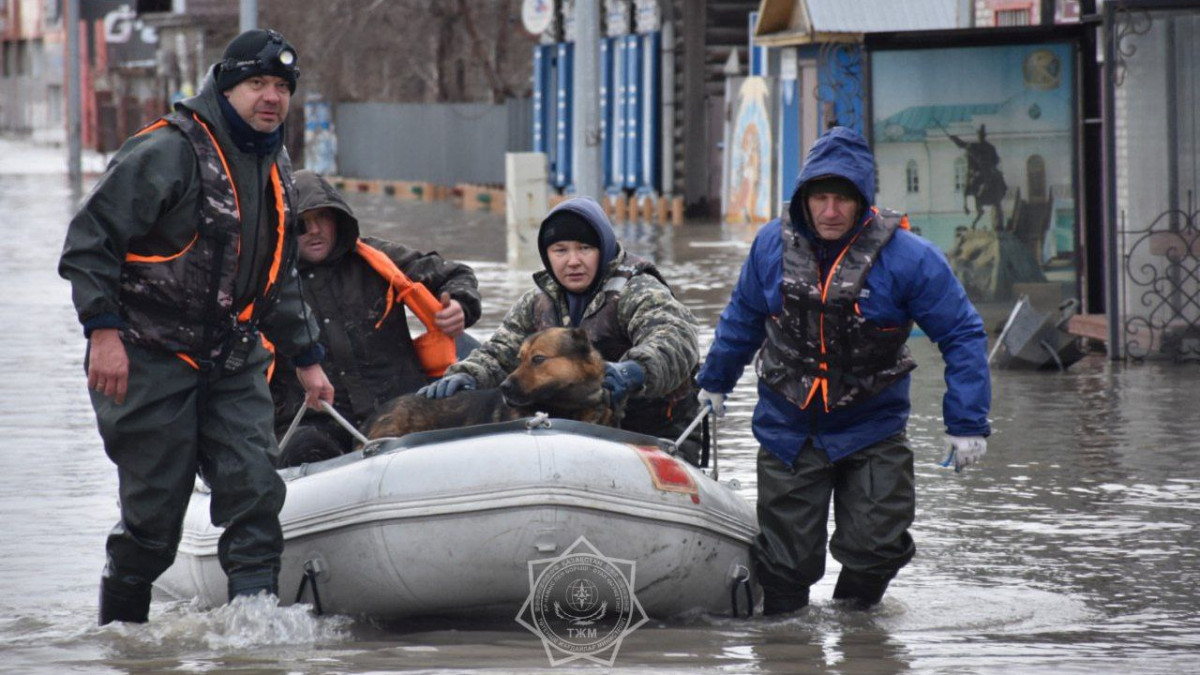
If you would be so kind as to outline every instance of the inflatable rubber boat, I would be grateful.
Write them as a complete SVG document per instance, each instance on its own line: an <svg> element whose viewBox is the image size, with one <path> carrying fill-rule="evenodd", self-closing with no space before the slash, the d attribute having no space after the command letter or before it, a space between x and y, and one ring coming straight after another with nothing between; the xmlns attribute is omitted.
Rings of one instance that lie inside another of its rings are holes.
<svg viewBox="0 0 1200 675"><path fill-rule="evenodd" d="M673 455L672 441L541 415L513 422L415 434L373 441L361 450L337 458L281 471L289 492L280 516L285 542L280 579L280 603L311 602L318 611L388 619L421 615L516 615L531 593L533 563L566 555L582 537L598 555L632 563L630 587L649 617L664 618L695 610L720 614L745 613L753 601L748 548L757 528L753 507L735 491ZM227 602L226 579L216 558L220 530L209 522L209 494L199 485L190 502L175 563L156 583L159 590L177 599L197 599L206 608Z"/></svg>

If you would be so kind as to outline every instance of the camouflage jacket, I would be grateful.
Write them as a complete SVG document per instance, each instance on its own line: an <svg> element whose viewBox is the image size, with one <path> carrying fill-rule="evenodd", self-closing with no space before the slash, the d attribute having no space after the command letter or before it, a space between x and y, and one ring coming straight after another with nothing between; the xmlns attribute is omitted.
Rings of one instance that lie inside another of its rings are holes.
<svg viewBox="0 0 1200 675"><path fill-rule="evenodd" d="M618 359L637 361L645 371L645 385L636 398L661 399L688 383L698 363L699 353L696 322L690 311L674 297L668 288L651 274L635 274L617 297L616 320L632 347ZM539 297L546 295L559 307L559 316L569 316L566 294L549 273L543 270L534 274L535 288L524 293L513 306L491 338L465 360L451 366L446 374L465 373L475 378L480 388L495 387L519 365L519 351L523 340L540 328ZM622 249L606 268L598 286L602 289L617 269L626 264L626 254ZM597 293L582 313L585 319L601 310L610 294Z"/></svg>

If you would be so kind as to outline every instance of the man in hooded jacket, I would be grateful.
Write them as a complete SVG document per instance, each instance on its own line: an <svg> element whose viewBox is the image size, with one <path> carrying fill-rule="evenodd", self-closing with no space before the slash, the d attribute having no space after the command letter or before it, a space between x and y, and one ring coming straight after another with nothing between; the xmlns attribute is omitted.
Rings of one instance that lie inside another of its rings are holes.
<svg viewBox="0 0 1200 675"><path fill-rule="evenodd" d="M954 464L957 471L979 460L986 450L990 385L983 323L940 251L908 230L906 216L868 205L874 192L874 158L862 135L841 126L826 133L811 148L785 216L769 223L758 232L698 378L701 402L723 415L724 399L757 352L758 396L752 429L759 443L757 511L760 529L753 546L757 578L763 589L765 615L797 611L809 602L809 587L825 574L828 508L832 496L836 525L828 549L843 566L832 596L858 609L879 603L890 581L916 552L909 530L915 514L913 456L904 433L910 409L910 371L916 367L905 344L914 322L937 344L945 360L946 393L942 402L949 454L942 465Z"/></svg>
<svg viewBox="0 0 1200 675"><path fill-rule="evenodd" d="M265 373L272 356L260 341L260 333L294 366L310 406L333 399L333 390L319 364L324 353L294 280L296 245L290 165L282 143L282 127L298 75L295 50L275 31L251 30L236 37L209 72L198 95L175 105L175 111L128 139L70 223L58 272L71 282L75 306L89 342L85 365L91 398L106 452L118 469L121 518L107 539L107 562L101 581L100 621L146 622L152 582L172 564L198 470L212 488L212 521L225 529L217 546L230 597L275 592L283 542L278 516L286 491L268 456L275 448L272 407Z"/></svg>
<svg viewBox="0 0 1200 675"><path fill-rule="evenodd" d="M445 306L434 315L437 330L456 339L480 317L481 302L472 268L444 259L436 253L424 253L374 237L360 237L360 226L349 205L332 185L314 172L303 170L296 172L297 211L304 221L305 233L300 238L299 272L304 298L323 329L323 342L328 350L325 365L336 391L334 408L354 426L361 426L378 406L400 395L414 392L430 381L407 325L406 314L399 302L388 303L391 276L398 270L412 281L424 284ZM351 435L327 415L309 413L282 450L277 466L284 467L336 456L352 446ZM271 380L277 434L282 437L304 400L304 392L292 375L289 363L281 363Z"/></svg>
<svg viewBox="0 0 1200 675"><path fill-rule="evenodd" d="M467 358L449 368L444 378L422 390L428 396L439 399L461 389L494 388L519 365L520 346L527 336L546 328L567 326L584 328L596 348L607 361L605 386L611 391L614 405L625 404L621 428L675 440L698 412L692 380L699 354L694 316L673 294L653 264L622 249L601 206L590 198L578 197L564 201L547 215L539 229L538 246L546 269L534 273L535 286L518 299L491 338ZM698 444L690 438L680 450L693 463L700 455ZM557 258L560 247L568 257Z"/></svg>

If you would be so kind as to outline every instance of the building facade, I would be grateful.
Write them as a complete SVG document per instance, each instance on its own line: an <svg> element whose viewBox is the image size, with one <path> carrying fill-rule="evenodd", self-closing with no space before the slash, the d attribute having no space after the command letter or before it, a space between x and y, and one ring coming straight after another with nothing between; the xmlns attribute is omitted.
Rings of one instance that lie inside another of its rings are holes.
<svg viewBox="0 0 1200 675"><path fill-rule="evenodd" d="M64 48L61 0L0 0L0 133L31 135L41 140L59 142L65 141L64 96Z"/></svg>

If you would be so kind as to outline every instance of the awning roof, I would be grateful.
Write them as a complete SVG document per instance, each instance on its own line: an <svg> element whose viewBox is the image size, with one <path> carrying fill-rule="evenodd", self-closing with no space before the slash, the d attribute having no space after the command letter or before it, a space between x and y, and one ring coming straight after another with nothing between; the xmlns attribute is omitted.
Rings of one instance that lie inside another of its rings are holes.
<svg viewBox="0 0 1200 675"><path fill-rule="evenodd" d="M958 12L961 0L920 0L905 2L897 0L761 0L758 24L755 28L756 44L767 46L779 46L835 42L861 42L864 33L946 29L969 25L967 21L959 21Z"/></svg>

